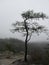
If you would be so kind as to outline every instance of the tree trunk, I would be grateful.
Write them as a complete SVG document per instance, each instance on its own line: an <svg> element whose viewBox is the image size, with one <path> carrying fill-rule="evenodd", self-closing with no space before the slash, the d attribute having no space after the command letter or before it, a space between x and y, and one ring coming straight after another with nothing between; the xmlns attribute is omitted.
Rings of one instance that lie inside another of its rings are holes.
<svg viewBox="0 0 49 65"><path fill-rule="evenodd" d="M27 41L28 35L26 36L25 45L25 56L24 59L26 63L27 61Z"/></svg>
<svg viewBox="0 0 49 65"><path fill-rule="evenodd" d="M27 45L28 33L28 29L27 24L25 19L24 22L26 31L26 35L25 44L25 52L24 61L27 62Z"/></svg>

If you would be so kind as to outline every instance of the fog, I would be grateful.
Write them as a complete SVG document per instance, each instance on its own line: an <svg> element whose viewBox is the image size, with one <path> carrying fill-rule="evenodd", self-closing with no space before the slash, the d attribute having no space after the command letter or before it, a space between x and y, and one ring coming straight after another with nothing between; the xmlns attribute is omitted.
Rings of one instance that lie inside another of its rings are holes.
<svg viewBox="0 0 49 65"><path fill-rule="evenodd" d="M23 34L18 33L14 33L14 35L11 31L10 33L10 29L12 28L12 23L13 23L18 20L22 20L21 13L28 10L34 10L36 12L43 12L47 15L49 16L49 0L0 0L0 38L10 38L8 37L16 38L24 40L25 38L21 35ZM36 41L34 40L39 41L49 41L49 40L46 40L47 36L46 35L42 33L40 36L34 35L32 36L31 40ZM49 28L49 20L45 20L40 22L42 23L42 24Z"/></svg>

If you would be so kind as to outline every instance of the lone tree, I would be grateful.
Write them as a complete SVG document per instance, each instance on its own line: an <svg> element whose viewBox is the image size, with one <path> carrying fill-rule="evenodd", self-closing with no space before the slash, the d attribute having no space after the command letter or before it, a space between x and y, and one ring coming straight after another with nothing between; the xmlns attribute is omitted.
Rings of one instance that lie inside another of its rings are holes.
<svg viewBox="0 0 49 65"><path fill-rule="evenodd" d="M48 30L43 26L38 24L37 21L37 20L41 19L45 19L46 18L47 20L47 16L43 13L38 12L40 13L38 13L34 12L29 10L29 11L24 12L21 14L23 19L23 21L15 21L17 22L13 24L14 27L13 32L18 32L16 31L21 32L22 32L25 37L26 35L25 42L25 52L24 61L27 62L27 44L30 39L31 39L32 33L35 33L40 34L42 32ZM36 19L36 23L35 21Z"/></svg>

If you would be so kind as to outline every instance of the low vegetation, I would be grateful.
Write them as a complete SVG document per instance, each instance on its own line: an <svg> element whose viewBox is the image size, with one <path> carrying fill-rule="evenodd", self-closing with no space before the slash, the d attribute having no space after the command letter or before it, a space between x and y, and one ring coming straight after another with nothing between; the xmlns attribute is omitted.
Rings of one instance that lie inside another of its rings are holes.
<svg viewBox="0 0 49 65"><path fill-rule="evenodd" d="M47 42L42 43L44 42L40 43L42 42L36 43L38 42L34 43L30 43L30 45L28 42L28 52L27 50L28 54L27 56L29 63L38 64L48 65L49 63L49 43ZM21 57L24 56L24 42L20 40L9 38L11 39L0 39L0 54L5 55L5 58L11 58L15 55L20 57L21 55ZM1 59L1 55L0 57Z"/></svg>

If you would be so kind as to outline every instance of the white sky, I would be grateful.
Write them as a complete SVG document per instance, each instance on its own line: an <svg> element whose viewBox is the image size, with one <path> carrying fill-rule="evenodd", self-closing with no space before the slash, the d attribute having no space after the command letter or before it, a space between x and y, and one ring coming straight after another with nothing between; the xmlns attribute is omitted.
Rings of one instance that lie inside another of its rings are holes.
<svg viewBox="0 0 49 65"><path fill-rule="evenodd" d="M21 17L21 13L24 11L30 10L34 10L36 12L43 12L49 16L49 0L0 0L0 38L9 37L13 37L17 38L15 37L22 39L22 36L20 34L16 33L14 34L10 32L11 27L12 28L11 24L15 22L17 20L21 20L22 18ZM38 41L38 40L43 41L41 40L46 40L46 36L44 35L40 35L39 38L35 36L35 38L32 37L34 41L35 40ZM42 24L46 24L48 26L49 23L47 22L46 22ZM38 38L38 39L37 40L37 38Z"/></svg>

